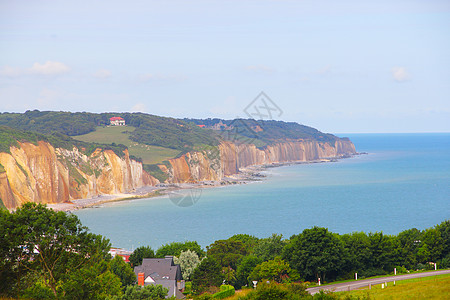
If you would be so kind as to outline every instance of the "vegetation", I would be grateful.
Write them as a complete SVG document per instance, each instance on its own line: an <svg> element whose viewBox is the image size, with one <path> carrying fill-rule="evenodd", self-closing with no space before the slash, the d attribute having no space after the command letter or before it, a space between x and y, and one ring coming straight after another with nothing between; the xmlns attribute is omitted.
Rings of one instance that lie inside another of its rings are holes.
<svg viewBox="0 0 450 300"><path fill-rule="evenodd" d="M136 266L141 265L144 258L153 258L155 257L154 252L149 246L142 246L137 248L136 248L132 254L130 255L129 260L132 267Z"/></svg>
<svg viewBox="0 0 450 300"><path fill-rule="evenodd" d="M130 140L131 133L135 131L135 127L127 125L126 127L120 126L97 127L95 131L89 133L84 135L75 136L72 138L89 143L95 143L110 144L112 143L125 145L128 149L130 154L141 159L144 164L152 165L177 156L181 152L179 151L165 147L161 147L152 145L148 145L136 142Z"/></svg>
<svg viewBox="0 0 450 300"><path fill-rule="evenodd" d="M382 289L380 285L373 286L370 290L366 289L347 292L336 293L331 299L372 299L374 300L383 299L447 299L450 294L450 275L446 274L447 275L441 275L429 277L397 281L395 286L390 282L387 288Z"/></svg>
<svg viewBox="0 0 450 300"><path fill-rule="evenodd" d="M174 260L175 264L179 264L181 269L183 278L186 280L190 280L193 272L199 264L200 260L196 252L192 251L188 249L189 250L183 251L182 251L178 258L174 256Z"/></svg>
<svg viewBox="0 0 450 300"><path fill-rule="evenodd" d="M44 141L50 143L52 146L71 150L75 147L79 149L83 153L89 155L94 152L97 148L114 151L118 156L123 157L126 146L113 144L109 145L94 143L88 143L75 140L68 136L56 132L50 135L46 135L30 131L25 131L5 126L0 126L0 152L10 153L10 146L18 146L18 142L29 142L37 146L38 141Z"/></svg>
<svg viewBox="0 0 450 300"><path fill-rule="evenodd" d="M188 241L184 242L174 242L164 245L161 246L156 252L156 257L163 258L167 255L175 256L180 257L180 256L183 251L187 251L190 250L196 253L199 258L202 258L205 254L200 245L195 241Z"/></svg>
<svg viewBox="0 0 450 300"><path fill-rule="evenodd" d="M320 293L313 297L305 294L307 283L298 283L304 281L315 281L320 277L323 283L351 279L357 271L360 278L391 273L395 266L400 274L416 270L425 270L434 268L432 263L436 262L440 268L449 267L450 221L448 220L434 227L423 230L413 229L406 230L394 236L381 233L367 233L360 232L341 235L330 232L325 228L313 227L284 240L281 235L273 235L269 238L259 239L250 235L240 234L225 240L219 240L207 247L206 258L199 260L205 254L197 242L172 243L161 246L156 252L157 258L168 255L179 256L175 259L180 265L185 279L192 279L191 292L199 299L221 299L244 286L251 287L257 280L257 289L239 293L240 299L368 299L380 297L416 297L423 295L411 287L401 291L401 285L380 291L376 287L366 295L356 292L338 294ZM130 257L131 266L118 257L111 259L109 254L110 244L107 239L89 232L75 215L53 211L40 204L27 203L13 212L0 208L0 296L39 299L163 299L168 293L163 287L136 287L136 277L131 267L141 265L143 258L155 257L154 251L149 246L137 248ZM448 293L449 279L448 275L446 279L429 281L429 287L437 288L440 292L432 295ZM233 287L222 287L224 282Z"/></svg>

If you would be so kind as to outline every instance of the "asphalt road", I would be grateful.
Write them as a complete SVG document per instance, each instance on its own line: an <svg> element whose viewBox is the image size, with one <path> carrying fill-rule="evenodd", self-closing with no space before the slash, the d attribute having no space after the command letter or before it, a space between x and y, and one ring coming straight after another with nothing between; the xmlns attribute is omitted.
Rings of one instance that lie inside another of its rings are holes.
<svg viewBox="0 0 450 300"><path fill-rule="evenodd" d="M390 282L416 278L426 277L445 274L450 274L450 269L448 270L442 270L420 273L400 275L370 279L365 279L349 282L320 286L308 288L306 291L313 295L321 290L328 291L338 292L343 291L353 290L369 286L369 284L374 285L385 283L390 283Z"/></svg>

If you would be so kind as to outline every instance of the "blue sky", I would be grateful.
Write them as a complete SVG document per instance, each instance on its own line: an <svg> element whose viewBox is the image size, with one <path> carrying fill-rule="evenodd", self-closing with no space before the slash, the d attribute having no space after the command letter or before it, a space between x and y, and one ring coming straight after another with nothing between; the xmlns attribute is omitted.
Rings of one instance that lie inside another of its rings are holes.
<svg viewBox="0 0 450 300"><path fill-rule="evenodd" d="M328 132L450 132L450 1L345 1L295 1L291 0L221 1L11 1L0 0L0 111L23 112L29 109L102 112L107 111L141 111L162 116L204 118L209 117L229 118L245 117L244 108L263 90L284 112L278 119L306 124Z"/></svg>

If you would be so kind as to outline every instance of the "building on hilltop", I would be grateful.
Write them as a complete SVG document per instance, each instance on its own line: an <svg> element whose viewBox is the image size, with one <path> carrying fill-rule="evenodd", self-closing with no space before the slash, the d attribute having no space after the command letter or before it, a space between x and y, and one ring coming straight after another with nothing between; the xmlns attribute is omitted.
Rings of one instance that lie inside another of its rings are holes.
<svg viewBox="0 0 450 300"><path fill-rule="evenodd" d="M110 120L110 125L113 126L124 126L125 124L125 120L123 118L119 117L111 117Z"/></svg>
<svg viewBox="0 0 450 300"><path fill-rule="evenodd" d="M144 286L145 285L161 285L169 290L167 298L174 296L179 299L183 298L184 296L181 292L184 288L184 281L182 277L181 269L179 265L174 264L173 256L167 256L164 258L144 258L142 264L142 265L134 267L134 271L138 278L138 285Z"/></svg>

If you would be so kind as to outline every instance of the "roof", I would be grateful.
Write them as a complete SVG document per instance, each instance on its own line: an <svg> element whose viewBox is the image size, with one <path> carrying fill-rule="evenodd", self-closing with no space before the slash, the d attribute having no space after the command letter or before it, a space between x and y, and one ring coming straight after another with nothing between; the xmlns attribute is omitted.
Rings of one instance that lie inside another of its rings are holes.
<svg viewBox="0 0 450 300"><path fill-rule="evenodd" d="M144 258L142 263L140 266L136 266L134 269L135 274L138 275L138 273L144 273L145 280L150 276L155 283L153 284L161 284L169 289L169 296L176 294L176 281L182 280L181 269L179 265L174 264L172 256L167 256L164 258ZM148 280L147 283L151 283L151 280Z"/></svg>
<svg viewBox="0 0 450 300"><path fill-rule="evenodd" d="M125 120L121 117L112 117L111 116L110 121L123 120Z"/></svg>

